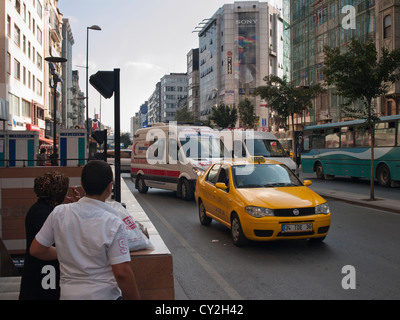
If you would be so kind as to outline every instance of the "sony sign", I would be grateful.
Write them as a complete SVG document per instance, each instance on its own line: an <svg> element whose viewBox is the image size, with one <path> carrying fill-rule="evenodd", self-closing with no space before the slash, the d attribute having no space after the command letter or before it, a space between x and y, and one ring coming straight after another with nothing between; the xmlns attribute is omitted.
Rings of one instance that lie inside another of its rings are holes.
<svg viewBox="0 0 400 320"><path fill-rule="evenodd" d="M236 20L236 24L241 25L253 25L257 24L258 19L242 19L240 20Z"/></svg>

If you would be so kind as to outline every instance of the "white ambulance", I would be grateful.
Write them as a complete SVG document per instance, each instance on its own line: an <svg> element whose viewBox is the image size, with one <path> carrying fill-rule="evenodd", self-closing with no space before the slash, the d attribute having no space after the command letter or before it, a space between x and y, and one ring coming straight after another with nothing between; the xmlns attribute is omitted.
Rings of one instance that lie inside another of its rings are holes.
<svg viewBox="0 0 400 320"><path fill-rule="evenodd" d="M296 164L289 156L280 143L276 136L269 132L249 130L239 130L224 130L219 132L220 138L228 152L234 158L248 158L252 156L262 156L266 159L277 161L284 164L297 174L298 172Z"/></svg>
<svg viewBox="0 0 400 320"><path fill-rule="evenodd" d="M132 149L131 168L131 178L140 193L146 193L149 188L157 188L176 191L178 196L186 200L193 200L195 185L198 176L202 174L212 163L220 160L223 156L218 132L208 127L199 126L179 125L174 122L169 124L161 123L137 130L134 136Z"/></svg>

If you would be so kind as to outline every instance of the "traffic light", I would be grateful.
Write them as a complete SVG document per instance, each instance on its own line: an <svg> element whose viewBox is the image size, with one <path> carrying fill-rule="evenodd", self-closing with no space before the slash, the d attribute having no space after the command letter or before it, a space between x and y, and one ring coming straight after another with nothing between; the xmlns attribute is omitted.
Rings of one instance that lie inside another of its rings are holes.
<svg viewBox="0 0 400 320"><path fill-rule="evenodd" d="M115 90L114 79L114 71L98 71L97 73L91 76L89 81L92 86L105 98L108 99L112 97Z"/></svg>
<svg viewBox="0 0 400 320"><path fill-rule="evenodd" d="M103 141L107 141L107 131L105 130L101 131L99 130L97 131L96 131L91 135L98 144L101 145L105 142Z"/></svg>
<svg viewBox="0 0 400 320"><path fill-rule="evenodd" d="M98 130L94 132L91 135L94 140L100 145L104 144L102 152L98 152L95 154L95 158L99 160L103 160L107 162L107 130Z"/></svg>

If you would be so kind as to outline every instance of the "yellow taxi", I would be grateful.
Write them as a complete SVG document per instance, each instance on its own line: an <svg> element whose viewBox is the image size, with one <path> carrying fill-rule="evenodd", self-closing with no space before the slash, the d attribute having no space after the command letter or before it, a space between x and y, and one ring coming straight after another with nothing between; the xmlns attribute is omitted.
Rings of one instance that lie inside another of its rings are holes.
<svg viewBox="0 0 400 320"><path fill-rule="evenodd" d="M267 161L262 157L255 157L246 161L240 160L225 161L211 165L205 173L196 180L195 197L198 208L200 223L204 225L210 225L213 219L230 228L234 244L240 247L249 241L265 241L285 239L311 239L315 241L324 241L330 226L331 216L327 201L307 187L312 183L308 180L301 182L295 174L285 165L275 161Z"/></svg>

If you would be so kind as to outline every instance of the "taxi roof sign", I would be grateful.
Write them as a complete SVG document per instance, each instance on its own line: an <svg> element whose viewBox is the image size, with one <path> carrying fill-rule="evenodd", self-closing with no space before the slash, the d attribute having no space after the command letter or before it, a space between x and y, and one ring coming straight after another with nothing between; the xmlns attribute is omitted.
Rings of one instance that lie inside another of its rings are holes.
<svg viewBox="0 0 400 320"><path fill-rule="evenodd" d="M264 163L266 162L266 158L265 160L264 156L252 156L249 158L249 162L252 163L256 163L261 164L259 163Z"/></svg>

